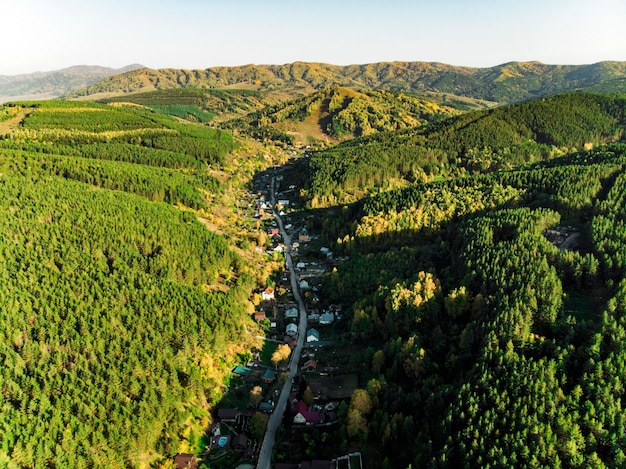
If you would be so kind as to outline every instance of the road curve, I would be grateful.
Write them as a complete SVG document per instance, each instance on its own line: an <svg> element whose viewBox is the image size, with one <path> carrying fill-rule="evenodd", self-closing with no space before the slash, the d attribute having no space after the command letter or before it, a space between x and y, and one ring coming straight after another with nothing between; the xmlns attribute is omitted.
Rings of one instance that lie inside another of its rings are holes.
<svg viewBox="0 0 626 469"><path fill-rule="evenodd" d="M271 458L276 435L278 429L282 421L283 416L291 390L292 379L296 376L298 366L306 334L307 320L307 316L306 307L299 290L299 288L291 254L291 240L285 231L282 219L276 209L275 198L275 178L272 178L271 185L271 201L273 209L273 214L277 222L284 242L286 267L290 273L292 291L299 310L299 327L296 345L292 351L289 364L288 373L288 377L285 382L274 410L269 419L265 436L258 456L257 469L271 469Z"/></svg>

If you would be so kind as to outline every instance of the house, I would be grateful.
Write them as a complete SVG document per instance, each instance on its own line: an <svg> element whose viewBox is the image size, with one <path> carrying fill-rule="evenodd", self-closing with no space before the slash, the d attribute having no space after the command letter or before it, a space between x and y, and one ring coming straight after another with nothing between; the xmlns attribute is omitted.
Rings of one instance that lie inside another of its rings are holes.
<svg viewBox="0 0 626 469"><path fill-rule="evenodd" d="M295 414L308 411L309 409L307 405L304 401L298 400L296 398L296 401L292 408L292 412L295 416Z"/></svg>
<svg viewBox="0 0 626 469"><path fill-rule="evenodd" d="M233 449L238 450L245 450L247 447L248 440L247 436L241 433L232 438L232 445Z"/></svg>
<svg viewBox="0 0 626 469"><path fill-rule="evenodd" d="M233 373L244 377L249 375L251 371L249 368L240 366L241 365L237 365L232 371Z"/></svg>
<svg viewBox="0 0 626 469"><path fill-rule="evenodd" d="M320 316L319 314L319 310L315 309L313 309L308 315L307 317L308 321L319 321Z"/></svg>
<svg viewBox="0 0 626 469"><path fill-rule="evenodd" d="M266 319L266 315L265 311L256 311L254 314L254 320L258 322L262 321Z"/></svg>
<svg viewBox="0 0 626 469"><path fill-rule="evenodd" d="M301 242L308 242L310 241L310 237L306 229L304 227L299 233L298 237L298 241Z"/></svg>
<svg viewBox="0 0 626 469"><path fill-rule="evenodd" d="M310 264L312 265L308 266L307 271L320 275L321 275L327 272L327 268L323 265L319 264Z"/></svg>
<svg viewBox="0 0 626 469"><path fill-rule="evenodd" d="M270 227L267 232L268 235L271 236L279 235L280 232L278 227Z"/></svg>
<svg viewBox="0 0 626 469"><path fill-rule="evenodd" d="M174 466L178 469L196 469L198 466L197 461L195 455L191 454L184 453L180 453L175 456L174 461Z"/></svg>
<svg viewBox="0 0 626 469"><path fill-rule="evenodd" d="M332 462L328 460L313 460L311 461L306 461L302 462L301 466L301 469L330 469L332 466Z"/></svg>
<svg viewBox="0 0 626 469"><path fill-rule="evenodd" d="M283 207L287 207L290 203L291 202L287 199L279 199L278 201L278 205Z"/></svg>
<svg viewBox="0 0 626 469"><path fill-rule="evenodd" d="M317 368L317 362L313 359L311 359L304 363L304 364L301 368L303 372L315 372Z"/></svg>
<svg viewBox="0 0 626 469"><path fill-rule="evenodd" d="M295 307L290 307L292 308L288 308L285 312L285 318L288 319L297 319L298 315L298 309Z"/></svg>
<svg viewBox="0 0 626 469"><path fill-rule="evenodd" d="M324 414L319 412L304 411L300 411L294 416L293 421L294 424L302 424L311 425L324 423Z"/></svg>
<svg viewBox="0 0 626 469"><path fill-rule="evenodd" d="M272 286L268 286L261 294L264 301L270 301L275 299L275 292L273 287Z"/></svg>
<svg viewBox="0 0 626 469"><path fill-rule="evenodd" d="M261 377L261 379L264 383L269 384L273 383L275 380L276 376L276 372L274 370L267 368Z"/></svg>
<svg viewBox="0 0 626 469"><path fill-rule="evenodd" d="M305 280L301 280L299 284L300 289L303 290L308 290L310 286L309 287L309 283Z"/></svg>
<svg viewBox="0 0 626 469"><path fill-rule="evenodd" d="M320 314L319 323L321 325L326 325L331 324L334 322L335 318L333 313L329 312L326 312L321 315Z"/></svg>
<svg viewBox="0 0 626 469"><path fill-rule="evenodd" d="M298 326L295 324L291 323L286 326L286 334L292 337L296 336L298 332Z"/></svg>
<svg viewBox="0 0 626 469"><path fill-rule="evenodd" d="M306 341L308 342L312 342L319 341L320 337L319 333L316 329L312 328L311 328L307 330Z"/></svg>
<svg viewBox="0 0 626 469"><path fill-rule="evenodd" d="M306 268L306 264L303 262L299 262L296 264L296 268L301 270Z"/></svg>
<svg viewBox="0 0 626 469"><path fill-rule="evenodd" d="M226 409L218 409L217 412L217 416L220 421L230 421L234 422L239 412L238 409L234 408L230 408Z"/></svg>
<svg viewBox="0 0 626 469"><path fill-rule="evenodd" d="M237 414L239 414L239 410L237 409L217 409L217 418L221 420L223 422L234 422L237 417Z"/></svg>
<svg viewBox="0 0 626 469"><path fill-rule="evenodd" d="M271 401L267 401L267 402L264 401L259 404L258 409L260 412L271 413L274 407L273 403Z"/></svg>

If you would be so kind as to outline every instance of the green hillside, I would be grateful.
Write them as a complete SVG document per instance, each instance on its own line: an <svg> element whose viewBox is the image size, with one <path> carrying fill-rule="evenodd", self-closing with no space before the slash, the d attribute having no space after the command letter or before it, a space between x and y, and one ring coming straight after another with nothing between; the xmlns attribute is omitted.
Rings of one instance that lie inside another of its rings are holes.
<svg viewBox="0 0 626 469"><path fill-rule="evenodd" d="M352 403L340 432L349 447L360 447L371 467L531 467L621 467L626 461L622 402L626 395L622 382L626 357L624 318L626 286L623 197L626 162L626 146L615 143L515 169L413 185L404 189L378 194L321 220L324 242L338 254L351 258L326 279L322 294L329 303L342 302L350 311L346 327L352 344L360 344L361 354L353 360L365 364L359 407Z"/></svg>
<svg viewBox="0 0 626 469"><path fill-rule="evenodd" d="M623 79L626 75L626 62L604 62L588 65L548 65L537 62L513 62L487 68L462 67L438 63L412 62L388 62L358 65L340 66L321 63L295 63L280 65L247 65L236 67L216 67L203 70L151 69L141 69L111 77L72 93L71 97L105 94L121 94L175 88L242 88L274 92L282 91L291 95L305 95L317 90L334 86L400 91L416 93L435 92L453 99L456 95L494 103L505 104L582 89L602 89L608 92L624 91Z"/></svg>
<svg viewBox="0 0 626 469"><path fill-rule="evenodd" d="M218 122L249 114L275 102L276 98L253 90L239 89L205 89L183 88L173 88L126 95L102 99L103 103L133 103L148 107L173 116L197 122Z"/></svg>
<svg viewBox="0 0 626 469"><path fill-rule="evenodd" d="M334 142L379 132L416 127L426 122L438 120L448 116L458 114L459 111L424 98L395 92L331 87L294 100L271 106L250 114L246 118L233 120L222 124L225 128L243 130L255 138L276 140L300 145L317 141Z"/></svg>
<svg viewBox="0 0 626 469"><path fill-rule="evenodd" d="M231 134L195 124L185 124L150 110L98 104L54 101L21 104L7 108L27 116L0 139L0 280L0 344L2 360L0 406L0 467L150 467L185 448L194 450L210 418L207 410L221 397L224 381L238 354L248 350L250 323L247 308L256 275L233 249L233 240L207 230L196 216L216 210L224 185L211 175L234 146Z"/></svg>
<svg viewBox="0 0 626 469"><path fill-rule="evenodd" d="M530 162L553 158L573 149L579 149L622 139L626 120L626 102L623 98L577 93L539 100L486 111L471 112L422 128L379 134L347 142L326 151L315 153L310 160L311 181L308 196L313 207L355 201L370 190L383 190L440 177L506 169Z"/></svg>

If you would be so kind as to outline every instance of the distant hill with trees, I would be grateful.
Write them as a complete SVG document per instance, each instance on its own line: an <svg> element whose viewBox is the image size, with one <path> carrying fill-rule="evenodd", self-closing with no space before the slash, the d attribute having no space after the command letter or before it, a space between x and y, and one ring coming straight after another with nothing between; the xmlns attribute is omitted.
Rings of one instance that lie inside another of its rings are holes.
<svg viewBox="0 0 626 469"><path fill-rule="evenodd" d="M72 97L85 96L100 97L104 95L131 93L161 89L188 87L197 88L243 88L269 92L281 92L293 97L336 85L344 87L402 91L416 93L433 92L455 101L458 96L471 98L493 104L506 104L570 91L592 89L607 92L626 91L626 62L607 62L586 65L549 65L537 62L513 62L485 68L476 68L424 62L386 62L358 65L340 66L322 63L297 62L281 65L248 65L232 67L214 67L201 70L163 69L156 70L144 68L105 78L99 82L68 94Z"/></svg>
<svg viewBox="0 0 626 469"><path fill-rule="evenodd" d="M83 65L70 67L54 71L15 75L14 76L0 75L0 104L9 101L32 99L49 99L60 96L77 88L88 86L108 76L124 73L143 66L136 64L117 69L98 66L91 66Z"/></svg>

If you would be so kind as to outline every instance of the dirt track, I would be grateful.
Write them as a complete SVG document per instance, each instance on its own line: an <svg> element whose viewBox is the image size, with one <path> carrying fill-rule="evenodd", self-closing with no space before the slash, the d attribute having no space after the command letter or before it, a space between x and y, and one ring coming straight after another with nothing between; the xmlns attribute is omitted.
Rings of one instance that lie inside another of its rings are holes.
<svg viewBox="0 0 626 469"><path fill-rule="evenodd" d="M0 122L0 136L3 136L7 134L12 130L18 126L26 117L35 110L31 108L26 108L28 109L23 109L15 116L3 122Z"/></svg>

